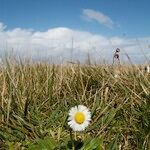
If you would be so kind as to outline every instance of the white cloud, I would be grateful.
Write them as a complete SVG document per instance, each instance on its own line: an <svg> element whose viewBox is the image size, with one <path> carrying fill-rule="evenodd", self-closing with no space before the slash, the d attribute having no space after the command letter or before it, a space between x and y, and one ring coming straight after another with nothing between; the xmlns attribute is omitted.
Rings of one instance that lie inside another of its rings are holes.
<svg viewBox="0 0 150 150"><path fill-rule="evenodd" d="M30 30L26 29L16 28L8 31L4 24L0 23L0 54L11 52L12 48L16 56L19 55L22 57L31 57L35 59L53 59L56 61L60 59L69 60L72 53L74 61L76 60L83 61L87 58L87 53L90 53L91 57L94 61L101 61L104 59L111 63L114 51L118 46L121 50L121 59L126 60L125 52L136 62L143 62L146 60L143 56L143 51L150 58L149 48L148 47L148 43L150 43L150 37L140 38L138 44L136 39L126 39L118 37L107 38L107 37L97 34L93 34L89 32L81 31L63 27L55 28L50 29L44 32ZM73 53L72 52L72 45L73 47ZM73 45L71 44L73 40Z"/></svg>
<svg viewBox="0 0 150 150"><path fill-rule="evenodd" d="M6 27L1 21L0 24L0 31L3 31Z"/></svg>
<svg viewBox="0 0 150 150"><path fill-rule="evenodd" d="M97 22L110 28L113 28L114 24L115 24L112 20L111 18L99 11L97 11L90 9L83 9L83 16L81 16L87 20L92 20L97 21Z"/></svg>

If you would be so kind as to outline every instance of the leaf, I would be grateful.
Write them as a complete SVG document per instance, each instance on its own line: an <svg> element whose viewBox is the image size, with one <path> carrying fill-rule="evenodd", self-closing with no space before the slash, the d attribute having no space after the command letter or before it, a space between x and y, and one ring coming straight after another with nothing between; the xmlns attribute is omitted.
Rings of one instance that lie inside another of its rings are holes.
<svg viewBox="0 0 150 150"><path fill-rule="evenodd" d="M38 144L32 145L30 146L28 150L54 150L56 146L56 144L54 140L49 138L49 137L44 138L46 139L41 139L36 143Z"/></svg>
<svg viewBox="0 0 150 150"><path fill-rule="evenodd" d="M90 139L86 140L82 148L80 149L83 150L102 150L103 139L102 141L102 139L94 138L92 139Z"/></svg>

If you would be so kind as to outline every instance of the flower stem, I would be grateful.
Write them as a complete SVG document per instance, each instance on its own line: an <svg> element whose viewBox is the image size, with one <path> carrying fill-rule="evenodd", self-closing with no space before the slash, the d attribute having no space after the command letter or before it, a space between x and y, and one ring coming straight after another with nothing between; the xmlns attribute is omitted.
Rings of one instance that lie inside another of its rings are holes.
<svg viewBox="0 0 150 150"><path fill-rule="evenodd" d="M70 130L70 137L72 145L72 150L75 150L75 145L73 135L71 129Z"/></svg>

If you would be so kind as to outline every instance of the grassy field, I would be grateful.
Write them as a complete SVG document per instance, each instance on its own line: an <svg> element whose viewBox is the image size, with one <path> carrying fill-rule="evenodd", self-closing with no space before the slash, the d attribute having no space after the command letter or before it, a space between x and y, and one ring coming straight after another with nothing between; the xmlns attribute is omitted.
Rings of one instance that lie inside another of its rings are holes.
<svg viewBox="0 0 150 150"><path fill-rule="evenodd" d="M120 66L120 67L101 65L60 65L36 64L25 64L21 63L15 64L8 61L6 66L0 69L0 89L1 93L0 100L0 150L19 150L23 149L38 150L67 150L71 149L92 150L150 150L150 74L144 73L135 66ZM86 130L82 132L73 132L67 124L68 110L72 107L80 104L87 106L92 114L92 121Z"/></svg>

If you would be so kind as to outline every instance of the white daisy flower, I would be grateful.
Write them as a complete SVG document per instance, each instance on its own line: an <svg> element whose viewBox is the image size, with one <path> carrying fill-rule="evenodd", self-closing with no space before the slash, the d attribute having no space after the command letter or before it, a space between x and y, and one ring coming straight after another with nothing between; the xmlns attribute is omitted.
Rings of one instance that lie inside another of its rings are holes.
<svg viewBox="0 0 150 150"><path fill-rule="evenodd" d="M81 131L85 130L85 129L89 124L91 120L91 113L86 106L80 105L77 106L73 107L69 110L69 112L68 125L75 131Z"/></svg>

